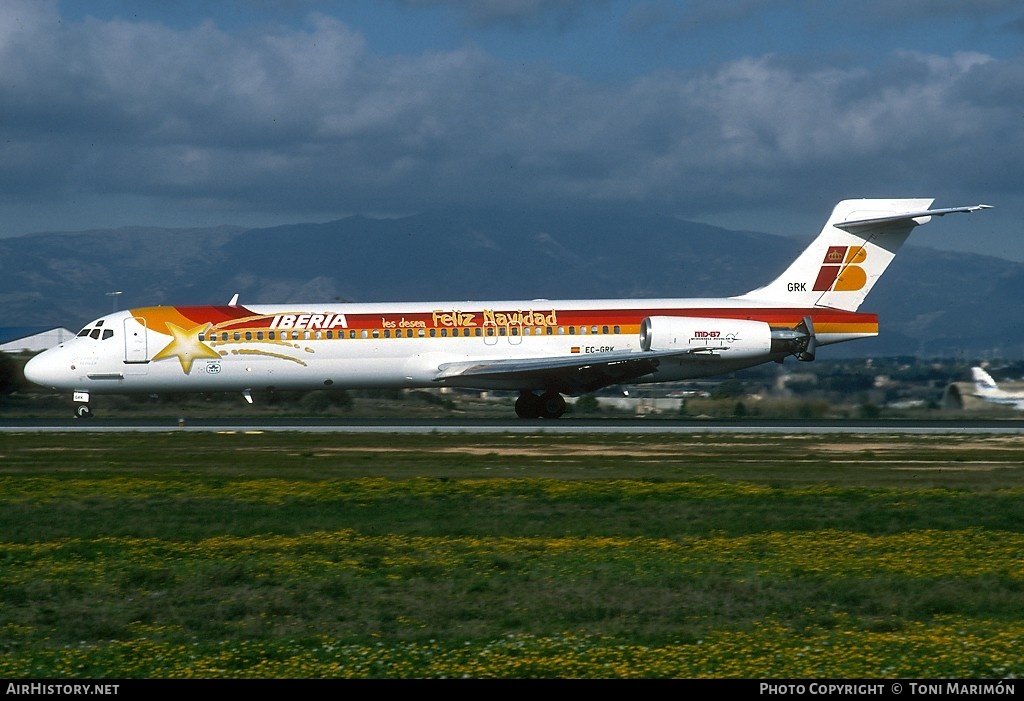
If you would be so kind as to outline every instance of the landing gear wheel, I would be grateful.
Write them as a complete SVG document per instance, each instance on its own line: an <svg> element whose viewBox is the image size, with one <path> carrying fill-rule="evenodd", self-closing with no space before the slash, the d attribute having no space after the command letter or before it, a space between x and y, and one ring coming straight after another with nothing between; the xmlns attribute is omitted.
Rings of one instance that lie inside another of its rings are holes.
<svg viewBox="0 0 1024 701"><path fill-rule="evenodd" d="M516 413L519 418L528 419L534 419L541 417L542 407L542 398L530 392L522 392L516 401L515 406Z"/></svg>
<svg viewBox="0 0 1024 701"><path fill-rule="evenodd" d="M85 419L92 418L93 414L88 404L80 404L75 407L74 417L80 419Z"/></svg>
<svg viewBox="0 0 1024 701"><path fill-rule="evenodd" d="M566 407L566 403L561 394L554 392L548 392L540 397L541 407L541 415L543 418L550 419L558 418L564 414Z"/></svg>

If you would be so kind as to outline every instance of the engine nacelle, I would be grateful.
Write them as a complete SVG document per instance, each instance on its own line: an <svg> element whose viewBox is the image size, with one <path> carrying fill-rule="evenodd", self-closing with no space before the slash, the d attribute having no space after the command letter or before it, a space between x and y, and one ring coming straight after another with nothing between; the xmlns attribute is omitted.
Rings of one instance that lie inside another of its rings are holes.
<svg viewBox="0 0 1024 701"><path fill-rule="evenodd" d="M640 344L643 351L682 350L702 354L713 354L728 358L763 356L772 352L772 330L767 323L753 320L695 317L656 316L645 318L641 323Z"/></svg>

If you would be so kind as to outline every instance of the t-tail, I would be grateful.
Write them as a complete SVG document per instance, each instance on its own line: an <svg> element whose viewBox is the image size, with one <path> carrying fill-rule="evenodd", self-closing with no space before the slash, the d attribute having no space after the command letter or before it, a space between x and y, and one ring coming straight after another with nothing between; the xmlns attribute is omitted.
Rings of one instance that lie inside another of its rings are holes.
<svg viewBox="0 0 1024 701"><path fill-rule="evenodd" d="M981 367L976 366L971 368L974 388L973 395L988 402L1000 405L1011 406L1018 410L1024 410L1024 393L1017 391L1008 391L999 387L995 380Z"/></svg>
<svg viewBox="0 0 1024 701"><path fill-rule="evenodd" d="M790 266L784 273L772 282L737 298L746 301L793 307L818 307L856 311L893 259L913 229L930 221L931 217L954 213L967 213L990 208L989 204L939 209L929 209L934 199L856 199L839 201L819 235Z"/></svg>
<svg viewBox="0 0 1024 701"><path fill-rule="evenodd" d="M997 396L1001 394L999 387L990 374L980 367L972 367L972 376L975 388L976 395L980 397L993 396Z"/></svg>

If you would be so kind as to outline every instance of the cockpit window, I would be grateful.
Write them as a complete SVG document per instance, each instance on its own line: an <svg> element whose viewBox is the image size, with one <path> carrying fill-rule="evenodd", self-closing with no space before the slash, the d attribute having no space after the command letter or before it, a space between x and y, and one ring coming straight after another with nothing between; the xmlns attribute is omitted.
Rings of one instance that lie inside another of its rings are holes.
<svg viewBox="0 0 1024 701"><path fill-rule="evenodd" d="M111 329L102 329L98 326L95 328L91 328L87 327L82 329L77 335L77 337L89 337L98 340L100 339L105 340L113 337L115 332Z"/></svg>
<svg viewBox="0 0 1024 701"><path fill-rule="evenodd" d="M99 319L86 325L77 335L77 337L90 337L94 339L101 339L101 329L104 325L104 319ZM102 334L102 338L105 339L112 337L113 333L112 329L105 329Z"/></svg>

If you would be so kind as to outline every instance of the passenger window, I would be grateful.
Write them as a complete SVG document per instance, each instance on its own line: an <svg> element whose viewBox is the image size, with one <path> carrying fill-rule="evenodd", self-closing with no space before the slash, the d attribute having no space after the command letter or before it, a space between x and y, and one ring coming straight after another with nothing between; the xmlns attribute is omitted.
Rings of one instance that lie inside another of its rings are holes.
<svg viewBox="0 0 1024 701"><path fill-rule="evenodd" d="M614 332L615 334L619 334L620 332L620 327L619 325L615 325L614 328Z"/></svg>
<svg viewBox="0 0 1024 701"><path fill-rule="evenodd" d="M247 331L246 333L245 331L245 338L248 342L252 340L252 333L251 331Z"/></svg>

